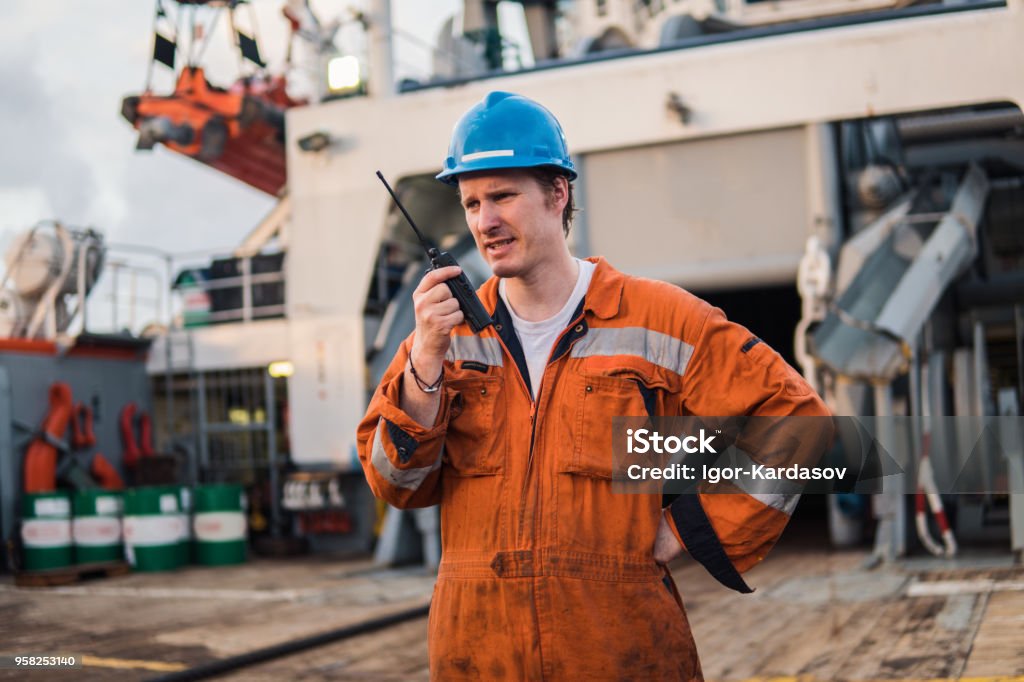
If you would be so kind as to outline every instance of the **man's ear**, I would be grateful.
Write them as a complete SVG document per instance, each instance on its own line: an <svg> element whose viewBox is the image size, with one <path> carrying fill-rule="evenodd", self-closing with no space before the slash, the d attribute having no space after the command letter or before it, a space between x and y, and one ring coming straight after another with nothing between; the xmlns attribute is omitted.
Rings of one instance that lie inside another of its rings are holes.
<svg viewBox="0 0 1024 682"><path fill-rule="evenodd" d="M553 202L559 213L563 211L568 201L569 181L565 176L559 175L554 178L552 193Z"/></svg>

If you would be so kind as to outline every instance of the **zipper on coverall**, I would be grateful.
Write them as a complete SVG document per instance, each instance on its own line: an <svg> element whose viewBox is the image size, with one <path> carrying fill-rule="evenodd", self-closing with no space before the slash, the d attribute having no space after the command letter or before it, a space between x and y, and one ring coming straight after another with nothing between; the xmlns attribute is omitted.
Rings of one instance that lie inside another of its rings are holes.
<svg viewBox="0 0 1024 682"><path fill-rule="evenodd" d="M536 400L528 388L518 365L499 334L497 338L507 356L511 359L520 383L531 402L530 421L531 425L527 464L520 500L520 509L525 508L527 490L533 462L536 430L537 407L543 395L544 386L542 373L541 383L538 387ZM585 317L585 313L581 313L578 317L572 320L556 338L549 353L545 366L544 374L551 362L554 349L557 348L564 336ZM523 528L525 520L525 515L520 520L517 536L517 542L523 538ZM530 521L535 521L537 511L535 507L534 518Z"/></svg>

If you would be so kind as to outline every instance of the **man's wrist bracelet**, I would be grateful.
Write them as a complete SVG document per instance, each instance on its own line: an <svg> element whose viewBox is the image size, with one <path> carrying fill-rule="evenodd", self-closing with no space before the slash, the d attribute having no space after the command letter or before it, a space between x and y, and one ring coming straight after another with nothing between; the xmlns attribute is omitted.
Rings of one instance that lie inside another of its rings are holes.
<svg viewBox="0 0 1024 682"><path fill-rule="evenodd" d="M409 356L409 363L410 371L416 383L420 390L426 393L434 393L440 390L444 375L444 370L443 365L440 373L438 377L434 382L429 384L424 381L417 372L413 364L411 353Z"/></svg>

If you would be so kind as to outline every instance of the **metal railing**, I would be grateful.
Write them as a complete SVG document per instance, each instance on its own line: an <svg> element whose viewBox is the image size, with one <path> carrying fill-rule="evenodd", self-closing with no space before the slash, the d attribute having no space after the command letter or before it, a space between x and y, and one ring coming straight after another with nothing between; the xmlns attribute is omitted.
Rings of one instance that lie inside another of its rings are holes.
<svg viewBox="0 0 1024 682"><path fill-rule="evenodd" d="M269 254L282 259L281 264L271 264L272 270L254 273L253 262L262 261L261 267L267 267L267 254L221 258L216 258L217 254L231 253L231 248L174 254L156 248L133 244L115 243L106 245L112 257L108 259L107 277L100 284L102 305L98 310L94 307L89 317L90 331L119 331L124 327L136 334L151 323L171 329L229 322L243 322L285 315L283 255ZM237 273L218 277L210 272L212 263L237 263ZM141 281L152 282L153 291L140 291ZM201 302L199 306L187 299L197 296ZM192 272L193 280L187 281L187 274Z"/></svg>
<svg viewBox="0 0 1024 682"><path fill-rule="evenodd" d="M222 292L226 294L235 289L240 289L241 306L202 313L207 321L215 323L237 321L247 322L261 318L280 316L285 315L284 292L281 288L281 303L254 305L254 287L263 285L284 284L284 271L253 274L251 270L251 258L243 257L239 259L242 272L237 276L212 279L181 285L179 289L190 289L207 294Z"/></svg>

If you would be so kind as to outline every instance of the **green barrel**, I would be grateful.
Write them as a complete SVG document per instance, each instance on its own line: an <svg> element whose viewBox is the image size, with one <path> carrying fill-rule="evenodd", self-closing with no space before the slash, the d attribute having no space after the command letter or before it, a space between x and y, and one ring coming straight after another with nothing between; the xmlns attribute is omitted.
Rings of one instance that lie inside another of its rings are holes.
<svg viewBox="0 0 1024 682"><path fill-rule="evenodd" d="M203 565L224 565L241 563L246 560L246 520L243 510L242 487L236 484L198 485L194 490L194 527L196 542L196 562Z"/></svg>
<svg viewBox="0 0 1024 682"><path fill-rule="evenodd" d="M73 516L72 525L72 533L77 563L109 562L123 559L122 530L121 520L123 500L121 492L98 490L82 490L74 493L72 499Z"/></svg>
<svg viewBox="0 0 1024 682"><path fill-rule="evenodd" d="M21 535L23 546L23 566L25 570L44 570L65 567L73 564L73 553L71 527L71 506L69 496L65 493L44 493L24 494L22 502L22 518Z"/></svg>
<svg viewBox="0 0 1024 682"><path fill-rule="evenodd" d="M126 558L137 571L160 571L176 569L184 564L180 545L182 536L179 491L177 486L151 486L131 489L125 492L124 505L124 537Z"/></svg>
<svg viewBox="0 0 1024 682"><path fill-rule="evenodd" d="M192 492L190 488L186 486L180 486L178 490L180 515L182 526L182 530L179 547L182 557L182 563L187 564L193 561L194 552L194 548L192 524Z"/></svg>

